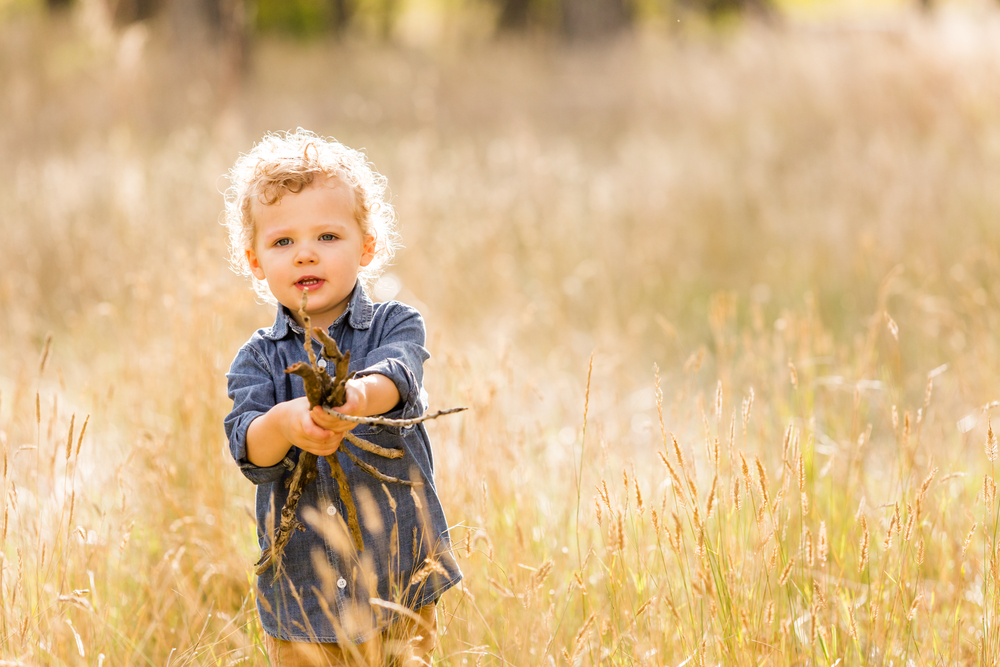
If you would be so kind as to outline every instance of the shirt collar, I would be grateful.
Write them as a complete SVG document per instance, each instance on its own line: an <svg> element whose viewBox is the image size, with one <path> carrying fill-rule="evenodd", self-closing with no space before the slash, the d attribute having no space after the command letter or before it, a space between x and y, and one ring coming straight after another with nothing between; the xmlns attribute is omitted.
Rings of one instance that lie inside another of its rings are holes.
<svg viewBox="0 0 1000 667"><path fill-rule="evenodd" d="M373 317L373 303L361 285L359 280L355 286L350 300L345 310L330 327L330 332L347 318L352 328L362 330L369 328ZM271 328L264 331L263 336L271 340L279 340L288 336L290 331L299 334L304 334L304 330L295 320L290 311L286 307L279 305L275 321Z"/></svg>

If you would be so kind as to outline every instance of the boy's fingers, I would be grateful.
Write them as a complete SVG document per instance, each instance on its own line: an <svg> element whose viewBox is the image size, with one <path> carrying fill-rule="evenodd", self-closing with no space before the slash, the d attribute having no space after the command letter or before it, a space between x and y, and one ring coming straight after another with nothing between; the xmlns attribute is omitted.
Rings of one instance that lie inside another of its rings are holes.
<svg viewBox="0 0 1000 667"><path fill-rule="evenodd" d="M318 456L325 456L335 453L339 448L341 440L339 437L334 441L328 438L320 442L310 441L305 449L310 452Z"/></svg>
<svg viewBox="0 0 1000 667"><path fill-rule="evenodd" d="M353 429L356 425L355 423L342 420L335 415L328 414L320 408L315 408L311 414L314 422L319 426L331 432L340 433Z"/></svg>
<svg viewBox="0 0 1000 667"><path fill-rule="evenodd" d="M317 406L318 407L313 408L310 414L314 422L318 425L326 427L331 426L339 422L340 420L324 411L322 408Z"/></svg>
<svg viewBox="0 0 1000 667"><path fill-rule="evenodd" d="M331 431L316 423L314 418L310 415L306 415L308 416L302 420L302 427L304 434L311 439L317 441L323 441L329 438Z"/></svg>
<svg viewBox="0 0 1000 667"><path fill-rule="evenodd" d="M342 406L335 408L336 411L345 414L352 414L356 411L358 402L355 396L349 396L349 397Z"/></svg>

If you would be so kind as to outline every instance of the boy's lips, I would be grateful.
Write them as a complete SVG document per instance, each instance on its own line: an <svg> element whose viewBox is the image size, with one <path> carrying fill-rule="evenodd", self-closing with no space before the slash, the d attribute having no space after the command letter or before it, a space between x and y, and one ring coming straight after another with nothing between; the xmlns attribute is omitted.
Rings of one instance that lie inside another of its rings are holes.
<svg viewBox="0 0 1000 667"><path fill-rule="evenodd" d="M320 288L325 282L323 279L313 276L305 276L295 283L296 287L306 290L312 291Z"/></svg>

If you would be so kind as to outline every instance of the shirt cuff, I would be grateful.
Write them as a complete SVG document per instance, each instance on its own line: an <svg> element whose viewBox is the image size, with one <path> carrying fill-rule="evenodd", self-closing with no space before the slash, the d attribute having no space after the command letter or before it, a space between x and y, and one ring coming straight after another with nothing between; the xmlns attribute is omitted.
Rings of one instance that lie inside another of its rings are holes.
<svg viewBox="0 0 1000 667"><path fill-rule="evenodd" d="M256 485L274 482L280 479L289 471L294 469L296 462L292 455L292 448L281 461L272 466L257 466L248 460L246 448L246 434L253 419L265 413L259 412L257 413L244 413L243 418L233 433L230 442L231 452L240 470L245 477Z"/></svg>

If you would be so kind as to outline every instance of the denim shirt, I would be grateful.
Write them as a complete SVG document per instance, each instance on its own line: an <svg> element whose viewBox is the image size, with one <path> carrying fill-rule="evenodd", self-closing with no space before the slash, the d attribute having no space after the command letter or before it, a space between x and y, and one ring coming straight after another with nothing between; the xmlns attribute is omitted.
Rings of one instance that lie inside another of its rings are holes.
<svg viewBox="0 0 1000 667"><path fill-rule="evenodd" d="M257 604L263 628L269 635L286 640L320 642L361 642L370 639L392 619L385 605L371 604L371 597L416 609L433 602L463 577L452 554L446 519L435 489L431 446L423 424L406 428L359 425L351 433L376 445L404 450L403 458L391 459L371 454L344 440L341 445L388 476L423 483L413 487L377 480L338 452L356 505L365 549L359 554L347 533L345 508L326 459L318 458L318 478L304 489L295 513L305 530L293 530L282 556L280 574L274 562L258 579ZM258 330L238 352L227 375L229 395L235 406L224 422L231 453L243 474L256 485L256 517L258 544L262 550L270 544L288 493L287 484L302 449L293 446L282 462L270 467L256 466L247 459L246 434L251 421L278 403L305 395L302 378L284 372L286 367L308 358L303 346L304 332L285 307L279 307L274 326ZM422 317L414 308L395 301L373 304L359 283L345 312L327 329L342 351L351 351L350 369L361 376L379 373L395 382L401 402L385 416L396 419L417 417L426 409L422 393L422 363L430 356L424 347L425 331Z"/></svg>

